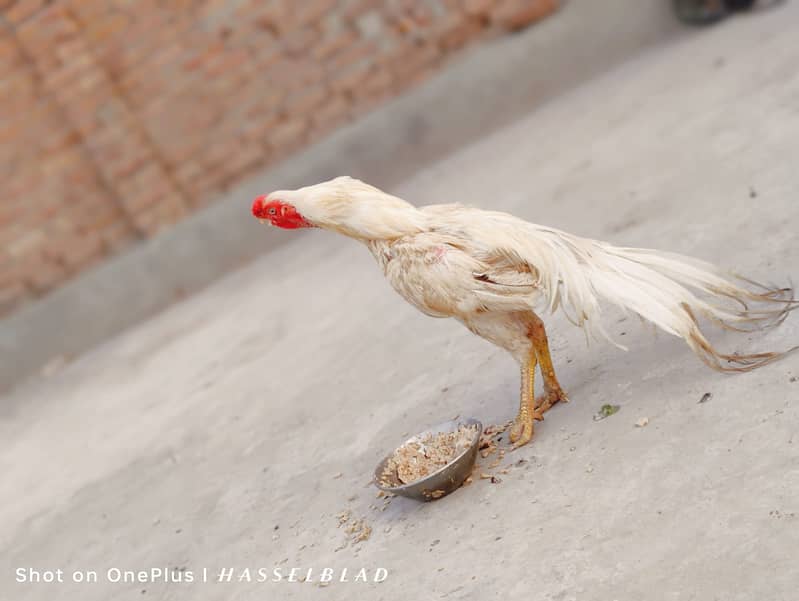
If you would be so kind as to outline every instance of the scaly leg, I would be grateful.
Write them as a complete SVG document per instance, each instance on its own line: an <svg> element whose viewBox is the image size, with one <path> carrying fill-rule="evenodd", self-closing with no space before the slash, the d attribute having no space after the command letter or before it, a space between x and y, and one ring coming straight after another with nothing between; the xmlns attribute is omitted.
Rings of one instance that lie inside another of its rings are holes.
<svg viewBox="0 0 799 601"><path fill-rule="evenodd" d="M568 402L568 398L562 389L557 379L550 354L546 332L543 321L534 313L529 332L533 347L544 381L544 394L535 401L535 409L543 413L547 411L555 404L559 402Z"/></svg>
<svg viewBox="0 0 799 601"><path fill-rule="evenodd" d="M534 431L534 419L542 420L544 415L535 407L534 384L535 371L537 363L535 350L531 350L528 359L521 364L521 387L519 412L510 430L509 435L510 442L517 448L529 442L532 438Z"/></svg>

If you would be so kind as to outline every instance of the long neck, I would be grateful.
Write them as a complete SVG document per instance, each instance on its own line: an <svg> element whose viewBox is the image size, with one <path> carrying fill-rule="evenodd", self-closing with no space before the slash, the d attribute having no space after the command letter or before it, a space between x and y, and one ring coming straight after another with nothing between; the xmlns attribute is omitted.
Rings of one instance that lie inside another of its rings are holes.
<svg viewBox="0 0 799 601"><path fill-rule="evenodd" d="M373 187L364 185L363 189L348 190L347 195L336 201L327 203L324 214L313 220L319 226L365 242L372 240L389 240L426 230L427 218L412 205L399 198L386 194Z"/></svg>
<svg viewBox="0 0 799 601"><path fill-rule="evenodd" d="M404 236L419 233L425 229L423 216L415 207L409 206L405 208L381 208L377 210L371 208L361 207L344 221L323 226L347 236L366 242L372 240L391 240Z"/></svg>

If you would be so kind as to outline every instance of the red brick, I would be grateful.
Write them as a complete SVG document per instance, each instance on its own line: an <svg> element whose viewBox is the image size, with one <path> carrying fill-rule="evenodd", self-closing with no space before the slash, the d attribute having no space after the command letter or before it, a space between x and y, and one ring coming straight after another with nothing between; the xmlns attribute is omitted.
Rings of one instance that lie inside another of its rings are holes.
<svg viewBox="0 0 799 601"><path fill-rule="evenodd" d="M88 35L94 44L102 44L111 38L124 36L124 31L130 26L130 17L120 12L114 12L104 16L102 19L88 21L90 24L87 31Z"/></svg>
<svg viewBox="0 0 799 601"><path fill-rule="evenodd" d="M295 2L293 6L294 10L294 21L299 25L306 25L317 21L327 13L333 11L336 5L336 0L305 0L301 2Z"/></svg>
<svg viewBox="0 0 799 601"><path fill-rule="evenodd" d="M307 121L300 119L294 119L280 123L271 129L268 138L269 145L284 155L297 149L302 143L308 127Z"/></svg>
<svg viewBox="0 0 799 601"><path fill-rule="evenodd" d="M319 85L317 86L303 89L287 96L283 102L283 106L286 113L292 115L304 115L313 112L328 99L331 94L329 89L325 86Z"/></svg>
<svg viewBox="0 0 799 601"><path fill-rule="evenodd" d="M25 68L26 66L22 58L17 42L10 35L4 34L0 38L0 68L6 73L15 68Z"/></svg>
<svg viewBox="0 0 799 601"><path fill-rule="evenodd" d="M0 206L0 233L5 228L11 225L20 219L22 215L22 209L6 201L7 202Z"/></svg>
<svg viewBox="0 0 799 601"><path fill-rule="evenodd" d="M312 121L313 131L317 134L323 134L337 127L348 120L350 104L342 95L336 95L331 98L313 114Z"/></svg>
<svg viewBox="0 0 799 601"><path fill-rule="evenodd" d="M462 8L467 15L479 17L484 17L489 15L492 9L496 7L498 1L494 0L461 0L462 4Z"/></svg>
<svg viewBox="0 0 799 601"><path fill-rule="evenodd" d="M430 69L439 59L441 55L440 51L435 45L413 45L407 46L388 63L388 68L392 71L396 84L397 89L402 89L419 81L430 73Z"/></svg>
<svg viewBox="0 0 799 601"><path fill-rule="evenodd" d="M80 136L74 131L70 129L54 129L49 134L37 140L37 146L39 151L46 155L53 153L62 153L75 146L80 142Z"/></svg>
<svg viewBox="0 0 799 601"><path fill-rule="evenodd" d="M212 145L210 145L205 148L201 158L202 162L212 169L217 169L220 165L225 163L231 156L240 150L242 145L241 141L236 138L230 138L226 139L219 139Z"/></svg>
<svg viewBox="0 0 799 601"><path fill-rule="evenodd" d="M119 187L124 191L129 191L133 196L138 196L139 192L153 193L153 191L167 189L171 188L170 184L161 164L154 162L149 162L142 168L136 171L130 176L124 180L124 184Z"/></svg>
<svg viewBox="0 0 799 601"><path fill-rule="evenodd" d="M237 52L221 52L213 56L205 65L205 72L213 76L230 75L241 69L250 59L249 55L242 50Z"/></svg>
<svg viewBox="0 0 799 601"><path fill-rule="evenodd" d="M39 229L29 229L15 240L5 245L6 252L13 257L20 257L31 254L46 245L47 241L47 237L43 231Z"/></svg>
<svg viewBox="0 0 799 601"><path fill-rule="evenodd" d="M103 170L111 179L125 179L129 177L146 166L153 158L151 153L145 148L138 146L131 146L129 147L124 147L128 152L120 156L115 160L110 160L104 161Z"/></svg>
<svg viewBox="0 0 799 601"><path fill-rule="evenodd" d="M348 47L341 52L332 57L328 65L328 71L335 73L356 64L362 64L374 58L376 49L373 43L360 43Z"/></svg>
<svg viewBox="0 0 799 601"><path fill-rule="evenodd" d="M204 169L198 162L190 160L180 162L174 173L175 178L182 184L190 184L191 180L202 175Z"/></svg>
<svg viewBox="0 0 799 601"><path fill-rule="evenodd" d="M21 262L14 260L10 257L0 254L0 289L12 286L23 279L24 272L21 266Z"/></svg>
<svg viewBox="0 0 799 601"><path fill-rule="evenodd" d="M160 231L170 225L180 220L185 215L185 211L179 206L179 199L165 199L159 204L154 206L148 211L140 213L132 217L131 221L150 237L154 236Z"/></svg>
<svg viewBox="0 0 799 601"><path fill-rule="evenodd" d="M438 41L439 47L446 52L456 50L462 47L469 41L477 37L484 27L483 23L475 19L462 20L454 24L441 34Z"/></svg>
<svg viewBox="0 0 799 601"><path fill-rule="evenodd" d="M293 21L291 8L294 0L272 0L266 3L261 0L257 0L251 4L255 15L255 22L258 28L277 34L285 33L285 31Z"/></svg>
<svg viewBox="0 0 799 601"><path fill-rule="evenodd" d="M97 233L107 228L112 226L124 218L123 213L116 203L111 201L107 201L102 203L94 202L83 203L83 206L77 206L73 213L75 217L75 225L81 232L88 233Z"/></svg>
<svg viewBox="0 0 799 601"><path fill-rule="evenodd" d="M365 95L372 96L383 94L389 91L393 83L392 73L387 68L374 68L370 75L363 85L363 91Z"/></svg>
<svg viewBox="0 0 799 601"><path fill-rule="evenodd" d="M125 221L119 222L100 231L99 234L108 252L116 252L130 245L137 237L130 223Z"/></svg>
<svg viewBox="0 0 799 601"><path fill-rule="evenodd" d="M314 61L287 58L277 63L265 72L265 77L266 85L279 87L282 91L290 91L298 89L306 85L320 81L324 78L324 68Z"/></svg>
<svg viewBox="0 0 799 601"><path fill-rule="evenodd" d="M330 84L332 89L339 92L344 91L351 91L367 80L372 69L371 63L363 63L332 75Z"/></svg>
<svg viewBox="0 0 799 601"><path fill-rule="evenodd" d="M130 194L126 195L123 201L124 206L129 215L134 215L148 210L159 202L169 191L162 189L160 190L144 190L136 194Z"/></svg>
<svg viewBox="0 0 799 601"><path fill-rule="evenodd" d="M103 254L103 244L102 239L98 236L85 236L75 235L70 237L50 242L45 254L48 258L64 266L68 271L72 271L88 264L90 260Z"/></svg>
<svg viewBox="0 0 799 601"><path fill-rule="evenodd" d="M281 38L282 47L289 56L301 56L308 48L312 46L319 36L318 32L308 28L291 31Z"/></svg>
<svg viewBox="0 0 799 601"><path fill-rule="evenodd" d="M265 154L262 148L251 145L242 145L238 150L227 159L224 166L226 174L223 179L223 183L227 184L244 174L248 173L260 164L262 164Z"/></svg>
<svg viewBox="0 0 799 601"><path fill-rule="evenodd" d="M25 275L24 280L33 291L38 294L42 294L50 290L67 279L68 275L66 271L62 266L51 261L44 260L40 258L37 258L25 264Z"/></svg>
<svg viewBox="0 0 799 601"><path fill-rule="evenodd" d="M252 52L251 62L256 65L259 72L263 72L264 69L266 69L279 62L283 56L283 54L275 45L265 44L264 45L256 47Z"/></svg>
<svg viewBox="0 0 799 601"><path fill-rule="evenodd" d="M502 27L510 31L514 31L522 29L555 11L559 6L559 0L504 0L491 14L493 20Z"/></svg>
<svg viewBox="0 0 799 601"><path fill-rule="evenodd" d="M45 0L18 0L9 8L4 10L4 18L12 24L17 24L29 18L41 9L45 5Z"/></svg>
<svg viewBox="0 0 799 601"><path fill-rule="evenodd" d="M355 32L351 30L346 30L341 32L316 40L310 50L313 57L317 60L323 60L343 49L352 45L357 39Z"/></svg>
<svg viewBox="0 0 799 601"><path fill-rule="evenodd" d="M28 73L19 73L9 77L0 83L0 100L3 104L4 111L17 114L21 111L29 111L32 103L36 101L37 90L33 79Z"/></svg>
<svg viewBox="0 0 799 601"><path fill-rule="evenodd" d="M256 119L254 117L248 125L244 134L246 140L257 144L266 149L270 148L269 139L271 132L277 125L281 123L281 116L275 112L262 118Z"/></svg>
<svg viewBox="0 0 799 601"><path fill-rule="evenodd" d="M344 6L345 16L356 18L366 12L373 9L377 9L381 7L381 3L380 0L349 0L349 2Z"/></svg>

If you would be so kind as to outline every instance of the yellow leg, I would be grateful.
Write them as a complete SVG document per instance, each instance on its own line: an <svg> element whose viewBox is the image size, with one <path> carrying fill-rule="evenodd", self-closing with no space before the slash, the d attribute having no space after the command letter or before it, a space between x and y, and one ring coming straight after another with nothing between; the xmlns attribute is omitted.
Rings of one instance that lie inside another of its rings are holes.
<svg viewBox="0 0 799 601"><path fill-rule="evenodd" d="M521 387L519 412L510 430L509 435L510 442L517 448L527 443L532 439L534 431L534 419L543 420L542 413L535 407L534 385L535 371L537 363L536 353L531 351L527 360L521 364Z"/></svg>
<svg viewBox="0 0 799 601"><path fill-rule="evenodd" d="M544 393L535 403L535 408L543 413L550 409L553 405L561 401L568 402L568 398L562 389L557 379L550 354L546 332L543 322L537 315L533 314L532 322L530 327L529 334L544 382Z"/></svg>

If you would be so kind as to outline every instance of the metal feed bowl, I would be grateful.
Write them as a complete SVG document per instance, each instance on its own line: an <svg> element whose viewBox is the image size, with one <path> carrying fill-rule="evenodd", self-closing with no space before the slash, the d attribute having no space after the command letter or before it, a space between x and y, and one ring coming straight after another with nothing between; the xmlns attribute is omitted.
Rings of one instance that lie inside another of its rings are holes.
<svg viewBox="0 0 799 601"><path fill-rule="evenodd" d="M412 442L419 442L427 436L457 431L460 426L477 426L477 432L469 447L456 457L449 463L427 476L409 484L403 484L396 473L385 475L386 464L393 455L396 449L387 455L376 467L374 481L377 487L384 491L423 501L431 501L445 496L458 488L470 474L475 463L483 424L476 419L468 419L450 420L413 436L402 443L398 448ZM387 478L391 484L383 483Z"/></svg>

